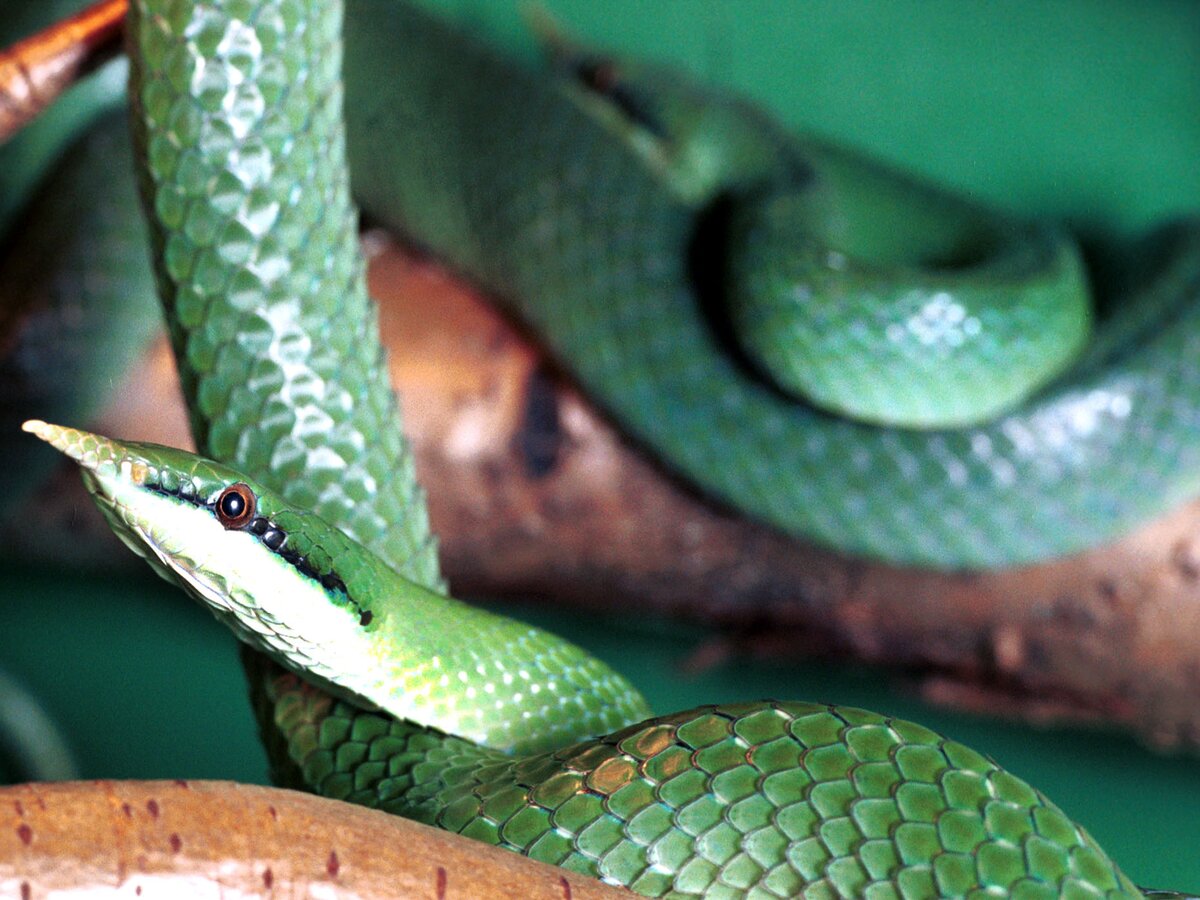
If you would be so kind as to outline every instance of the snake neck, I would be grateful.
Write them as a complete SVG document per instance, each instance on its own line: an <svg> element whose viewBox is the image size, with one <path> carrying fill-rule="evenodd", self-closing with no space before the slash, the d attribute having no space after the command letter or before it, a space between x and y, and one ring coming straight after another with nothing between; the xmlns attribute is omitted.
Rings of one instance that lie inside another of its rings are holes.
<svg viewBox="0 0 1200 900"><path fill-rule="evenodd" d="M462 771L491 764L504 764L511 759L507 754L400 719L366 714L359 707L337 700L266 657L243 647L242 658L250 687L253 709L270 765L272 783L374 807L421 821L431 822L441 806L433 799L453 784Z"/></svg>

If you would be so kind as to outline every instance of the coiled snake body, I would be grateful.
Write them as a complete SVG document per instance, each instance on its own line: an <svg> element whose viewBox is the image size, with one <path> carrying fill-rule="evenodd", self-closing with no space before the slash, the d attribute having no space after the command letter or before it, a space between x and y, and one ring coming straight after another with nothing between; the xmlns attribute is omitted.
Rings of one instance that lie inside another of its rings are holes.
<svg viewBox="0 0 1200 900"><path fill-rule="evenodd" d="M1200 231L1187 226L1159 238L1162 261L1156 278L1098 325L1094 341L1070 371L991 421L953 430L883 428L831 414L787 395L730 348L724 331L784 320L789 298L811 303L814 330L831 336L832 348L798 347L802 357L828 361L813 380L861 398L872 391L865 376L909 356L931 367L934 397L924 402L915 375L879 404L887 411L952 399L957 383L980 378L962 391L991 398L1007 394L1005 353L1069 356L1080 316L1077 274L1059 236L1037 229L1024 230L815 143L795 139L736 102L679 85L660 73L614 63L606 93L529 74L407 6L366 0L347 21L347 112L355 189L367 211L423 242L511 302L624 425L710 492L782 528L857 555L946 568L994 566L1034 561L1092 546L1200 490L1200 266ZM992 333L1001 312L1015 316L1014 332ZM583 55L573 64L586 75L602 65ZM752 301L774 288L785 295L758 306ZM747 294L752 310L728 312ZM1069 349L1048 350L1054 337L1064 337ZM414 36L396 53L393 35Z"/></svg>
<svg viewBox="0 0 1200 900"><path fill-rule="evenodd" d="M199 447L217 462L32 422L31 429L75 458L118 535L270 657L247 655L259 716L279 781L411 816L657 896L948 896L988 890L1043 897L1139 894L1085 833L1038 793L978 754L918 726L854 709L773 702L706 708L653 719L627 682L558 640L445 599L408 451L399 437L358 257L341 130L340 6L320 0L244 0L216 4L135 0L130 27L135 134L157 273ZM875 270L818 241L812 260L762 269L761 250L795 234L794 220L852 190L854 172L884 191L877 212L886 224L931 204L953 224L917 250L880 230L865 256L938 257L967 291L959 301L938 282L918 307L967 332L985 330L967 282L1028 278L1035 301L1077 278L1073 252L1054 232L1005 224L821 147L796 142L736 104L564 50L574 80L543 84L401 3L356 0L346 36L355 64L347 74L356 186L370 208L506 296L578 367L583 380L644 439L681 453L680 466L716 493L810 537L898 560L956 566L1032 559L1094 541L1193 487L1198 448L1149 433L1169 411L1180 435L1194 418L1198 369L1193 232L1180 231L1154 289L1062 379L995 423L957 432L885 429L836 419L763 382L776 354L733 346L725 331L774 320L773 288L866 281L885 294ZM740 266L762 281L768 308L693 315ZM743 235L745 252L714 266L715 251Z"/></svg>

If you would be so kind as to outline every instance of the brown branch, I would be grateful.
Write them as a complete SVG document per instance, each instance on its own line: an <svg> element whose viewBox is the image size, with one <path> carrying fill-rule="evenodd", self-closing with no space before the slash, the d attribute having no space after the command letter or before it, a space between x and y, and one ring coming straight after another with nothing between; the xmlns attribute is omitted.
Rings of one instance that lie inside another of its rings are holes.
<svg viewBox="0 0 1200 900"><path fill-rule="evenodd" d="M960 707L1022 715L1039 721L1102 720L1122 724L1154 742L1200 746L1200 503L1188 506L1109 546L1037 567L973 575L940 574L867 563L803 544L709 504L631 446L563 379L555 375L541 354L477 295L435 268L375 236L371 277L410 434L449 576L460 595L538 597L603 612L650 611L719 626L726 635L705 649L708 656L746 649L783 658L818 653L888 665L909 673L929 699ZM177 397L169 350L160 342L97 427L116 435L187 445L187 425ZM54 540L54 510L61 527L105 529L81 495L75 472L65 472L60 490L45 492L2 540L43 554L98 545L79 536ZM105 532L107 558L133 561Z"/></svg>
<svg viewBox="0 0 1200 900"><path fill-rule="evenodd" d="M39 114L79 78L119 52L127 0L101 0L84 10L0 52L0 143L4 142Z"/></svg>
<svg viewBox="0 0 1200 900"><path fill-rule="evenodd" d="M224 782L186 781L36 783L0 788L0 896L33 900L67 890L90 890L89 896L272 896L338 896L400 900L448 900L483 897L519 900L617 900L630 894L588 878L385 813L298 792Z"/></svg>

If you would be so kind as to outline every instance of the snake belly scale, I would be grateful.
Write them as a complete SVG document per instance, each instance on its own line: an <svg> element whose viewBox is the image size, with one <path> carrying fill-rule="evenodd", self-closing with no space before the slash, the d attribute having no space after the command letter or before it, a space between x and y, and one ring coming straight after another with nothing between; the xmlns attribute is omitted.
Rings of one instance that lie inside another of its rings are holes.
<svg viewBox="0 0 1200 900"><path fill-rule="evenodd" d="M246 654L257 710L278 781L407 815L659 897L948 896L1005 892L1028 897L1140 895L1086 833L1035 790L978 754L919 726L855 709L800 703L765 702L709 707L651 719L628 683L541 636L523 676L540 695L579 665L612 691L549 705L540 731L457 735L442 732L435 712L398 704L385 685L322 659L403 655L404 629L384 630L392 614L437 658L458 644L487 645L511 627L497 617L457 634L409 456L399 436L357 252L341 122L341 6L317 0L134 0L130 37L135 136L158 278L199 448L217 463L165 448L124 443L35 421L27 427L74 458L114 529L158 570L218 613L255 649ZM679 350L714 343L706 331L659 328L690 296L682 260L698 204L658 184L625 146L573 139L613 128L562 88L537 88L517 70L496 71L561 159L581 159L598 167L538 179L513 164L508 143L464 173L458 139L436 109L470 130L489 123L486 107L512 105L462 93L501 63L468 44L452 46L465 69L386 79L402 95L387 131L392 155L363 160L358 188L377 211L395 210L396 223L515 300L524 318L553 320L594 346L581 372L617 366L633 332L644 332L660 376ZM693 386L685 402L650 400L633 368L605 398L628 422L669 413L695 469L724 441L749 458L734 411L751 413L745 441L783 448L796 414L817 428L803 445L825 457L859 436L899 458L921 441L943 470L957 443L943 432L912 439L773 406L780 400L728 363L701 362L682 370ZM947 564L987 562L1008 518L973 518L987 486L968 468L969 506L950 504L946 487L911 486L904 521L885 517L851 537L851 549ZM357 1L349 33L356 60L371 35L398 39L391 63L425 70L460 38L401 4ZM518 289L541 278L553 300L575 293L568 270L624 322L619 340L603 343L563 301L539 313ZM1022 559L1044 552L1040 538L1114 497L1053 503L1001 551ZM497 708L481 661L422 686L462 710ZM778 509L817 510L838 485L798 495L768 488L761 473L709 488L766 498L765 516L784 524ZM1156 322L1196 316L1175 303L1187 279L1181 256L1158 284ZM634 262L572 240L592 217L608 218ZM303 615L265 600L284 583L329 627L297 654L291 639L314 628ZM365 79L375 77L365 57L348 72L358 128L378 127ZM1101 361L1128 360L1126 388L1151 367L1134 352L1084 356L1084 375L1101 380ZM259 515L232 523L222 498L233 488L248 490ZM800 530L825 540L848 508L836 505ZM375 188L385 170L402 183L405 168L417 169L431 187ZM922 540L899 536L927 512L942 524ZM1055 417L1078 396L1073 387L1037 415ZM884 478L865 470L852 477L850 497ZM493 257L490 240L507 230L514 251ZM1184 338L1161 339L1155 352L1182 353ZM714 396L722 413L696 407L701 394ZM812 462L790 466L806 484ZM1067 471L1057 447L1048 468ZM458 182L471 189L434 196Z"/></svg>

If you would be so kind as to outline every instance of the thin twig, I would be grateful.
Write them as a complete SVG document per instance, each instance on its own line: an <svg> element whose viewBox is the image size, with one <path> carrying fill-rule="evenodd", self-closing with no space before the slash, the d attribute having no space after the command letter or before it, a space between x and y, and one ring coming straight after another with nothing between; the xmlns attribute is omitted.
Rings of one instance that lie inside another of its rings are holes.
<svg viewBox="0 0 1200 900"><path fill-rule="evenodd" d="M122 28L127 9L127 0L100 0L76 15L56 23L0 52L0 144L6 141L53 103L56 98L81 77L115 55L120 49Z"/></svg>

